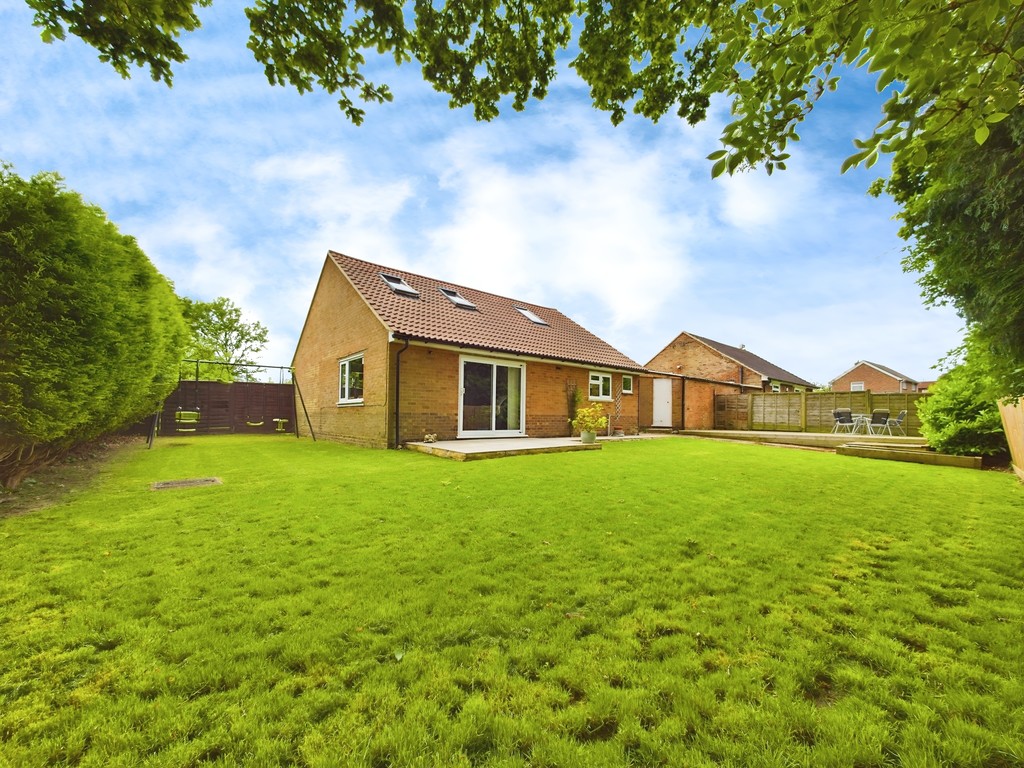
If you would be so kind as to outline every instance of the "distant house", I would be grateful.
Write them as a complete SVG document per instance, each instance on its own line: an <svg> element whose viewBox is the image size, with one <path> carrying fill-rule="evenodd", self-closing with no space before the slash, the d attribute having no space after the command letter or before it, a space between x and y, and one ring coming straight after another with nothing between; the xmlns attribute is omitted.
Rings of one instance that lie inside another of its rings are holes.
<svg viewBox="0 0 1024 768"><path fill-rule="evenodd" d="M812 383L777 366L741 347L734 347L683 331L645 365L651 375L641 379L641 427L660 429L710 429L715 427L716 396L764 391L787 392L807 391L815 388Z"/></svg>
<svg viewBox="0 0 1024 768"><path fill-rule="evenodd" d="M580 392L584 404L599 402L615 423L629 434L638 431L638 379L643 367L555 309L328 252L294 356L295 379L316 436L376 447L393 447L434 434L438 440L476 437L566 436L573 392ZM300 414L300 433L310 432Z"/></svg>
<svg viewBox="0 0 1024 768"><path fill-rule="evenodd" d="M854 366L843 373L830 382L830 386L833 391L870 391L874 393L904 393L921 391L919 382L895 370L879 364L867 361L858 361Z"/></svg>
<svg viewBox="0 0 1024 768"><path fill-rule="evenodd" d="M767 392L795 392L813 390L814 384L754 354L742 346L736 347L683 331L647 363L647 368L653 371L662 371L750 387Z"/></svg>

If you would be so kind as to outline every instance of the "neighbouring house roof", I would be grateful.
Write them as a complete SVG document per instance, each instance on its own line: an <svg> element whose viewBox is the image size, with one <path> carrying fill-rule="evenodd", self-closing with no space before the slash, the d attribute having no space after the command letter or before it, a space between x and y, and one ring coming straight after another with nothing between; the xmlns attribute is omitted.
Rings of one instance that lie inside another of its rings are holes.
<svg viewBox="0 0 1024 768"><path fill-rule="evenodd" d="M686 334L705 344L721 354L731 358L744 367L756 372L771 379L779 381L814 388L814 384L754 354L745 348L732 346L690 333Z"/></svg>
<svg viewBox="0 0 1024 768"><path fill-rule="evenodd" d="M331 251L328 255L387 328L396 336L413 340L516 354L610 368L643 371L643 367L557 310L505 297L398 269L375 264ZM401 279L413 291L405 291L386 282L382 274ZM457 292L473 309L457 303L457 299L441 292L442 288ZM530 320L521 310L533 313L543 324Z"/></svg>
<svg viewBox="0 0 1024 768"><path fill-rule="evenodd" d="M905 381L914 384L920 383L906 375L885 366L865 360L866 361L859 361L849 369L834 378L831 383L843 378L862 365L867 365L898 381Z"/></svg>

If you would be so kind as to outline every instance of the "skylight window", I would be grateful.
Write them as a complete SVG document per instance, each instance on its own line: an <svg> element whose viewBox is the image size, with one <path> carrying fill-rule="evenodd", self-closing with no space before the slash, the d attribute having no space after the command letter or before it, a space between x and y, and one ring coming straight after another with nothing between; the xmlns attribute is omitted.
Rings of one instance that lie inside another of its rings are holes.
<svg viewBox="0 0 1024 768"><path fill-rule="evenodd" d="M529 309L518 306L514 308L533 323L541 325L549 325L546 322Z"/></svg>
<svg viewBox="0 0 1024 768"><path fill-rule="evenodd" d="M397 276L385 273L381 273L382 278L395 293L412 297L419 297L419 292L410 286L401 278Z"/></svg>
<svg viewBox="0 0 1024 768"><path fill-rule="evenodd" d="M448 288L439 287L440 292L450 300L454 305L467 309L476 309L475 305L457 292L456 290Z"/></svg>

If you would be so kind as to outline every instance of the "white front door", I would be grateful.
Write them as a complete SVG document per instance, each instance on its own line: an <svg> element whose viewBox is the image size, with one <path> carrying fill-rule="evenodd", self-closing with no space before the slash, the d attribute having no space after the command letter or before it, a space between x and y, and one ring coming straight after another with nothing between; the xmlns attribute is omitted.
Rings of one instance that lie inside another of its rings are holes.
<svg viewBox="0 0 1024 768"><path fill-rule="evenodd" d="M652 426L672 428L672 379L653 379L653 411Z"/></svg>
<svg viewBox="0 0 1024 768"><path fill-rule="evenodd" d="M477 358L461 357L460 373L459 427L458 437L482 437L525 436L525 363Z"/></svg>

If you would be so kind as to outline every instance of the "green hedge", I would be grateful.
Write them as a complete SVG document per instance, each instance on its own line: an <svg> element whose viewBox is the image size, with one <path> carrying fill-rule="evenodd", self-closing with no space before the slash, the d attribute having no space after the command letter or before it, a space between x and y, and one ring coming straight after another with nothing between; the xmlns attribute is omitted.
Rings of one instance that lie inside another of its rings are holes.
<svg viewBox="0 0 1024 768"><path fill-rule="evenodd" d="M177 370L186 330L172 285L155 268L132 237L122 235L99 208L85 203L79 195L65 189L61 177L47 172L25 180L16 175L8 164L0 164L0 482L12 489L35 467L52 460L77 444L122 427L154 411L176 384Z"/></svg>

